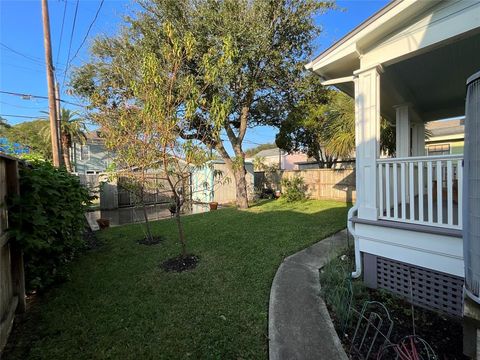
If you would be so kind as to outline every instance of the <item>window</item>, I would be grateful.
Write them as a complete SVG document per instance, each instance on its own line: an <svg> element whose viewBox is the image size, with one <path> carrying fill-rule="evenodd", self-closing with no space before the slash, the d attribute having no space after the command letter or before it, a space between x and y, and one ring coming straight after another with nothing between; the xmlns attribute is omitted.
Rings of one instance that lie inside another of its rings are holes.
<svg viewBox="0 0 480 360"><path fill-rule="evenodd" d="M427 148L428 154L429 156L434 155L449 155L450 153L450 145L448 144L441 144L437 145L429 145Z"/></svg>
<svg viewBox="0 0 480 360"><path fill-rule="evenodd" d="M88 145L82 145L80 151L80 160L85 161L90 159L90 150Z"/></svg>

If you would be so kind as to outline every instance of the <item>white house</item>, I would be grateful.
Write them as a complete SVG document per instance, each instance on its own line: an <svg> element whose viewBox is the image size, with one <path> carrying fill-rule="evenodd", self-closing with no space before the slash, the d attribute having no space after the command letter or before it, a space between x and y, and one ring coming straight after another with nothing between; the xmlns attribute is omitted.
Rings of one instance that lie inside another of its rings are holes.
<svg viewBox="0 0 480 360"><path fill-rule="evenodd" d="M368 286L383 288L410 298L410 282L414 303L458 316L462 315L464 271L462 232L462 200L463 154L425 156L425 122L465 115L466 79L480 70L480 0L444 1L394 0L314 59L306 67L320 76L324 85L332 85L355 99L356 129L356 179L357 201L349 216L349 226L355 236L356 258L356 270L352 275L358 278L361 274ZM396 124L397 158L380 158L379 146L380 119L382 115Z"/></svg>
<svg viewBox="0 0 480 360"><path fill-rule="evenodd" d="M273 148L260 151L252 157L246 159L246 161L253 162L255 158L261 158L265 165L271 166L275 166L281 170L298 170L297 162L305 162L308 160L308 156L306 154L298 152L293 153L289 153L285 151L278 148Z"/></svg>

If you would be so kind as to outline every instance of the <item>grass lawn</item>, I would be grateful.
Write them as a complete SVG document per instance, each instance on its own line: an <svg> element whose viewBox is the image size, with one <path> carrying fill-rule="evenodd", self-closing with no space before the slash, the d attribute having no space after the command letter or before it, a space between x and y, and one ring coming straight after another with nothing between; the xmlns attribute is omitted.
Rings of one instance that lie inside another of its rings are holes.
<svg viewBox="0 0 480 360"><path fill-rule="evenodd" d="M244 211L229 208L207 213L184 217L184 224L190 252L201 257L197 269L182 273L166 273L158 267L160 263L179 254L175 224L171 219L153 222L154 233L163 235L167 240L157 245L146 246L135 243L142 235L142 225L131 225L113 228L97 233L105 245L84 255L71 265L71 280L50 291L34 304L26 319L17 326L5 359L266 359L268 350L267 329L269 292L274 275L283 258L316 242L345 227L347 206L339 202L311 200L290 205L279 201L266 202Z"/></svg>

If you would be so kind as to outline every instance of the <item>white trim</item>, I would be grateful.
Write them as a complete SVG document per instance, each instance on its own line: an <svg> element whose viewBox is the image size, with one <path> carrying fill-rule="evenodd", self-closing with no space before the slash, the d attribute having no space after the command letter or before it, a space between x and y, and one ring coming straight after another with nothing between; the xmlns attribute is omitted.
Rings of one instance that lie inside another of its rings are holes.
<svg viewBox="0 0 480 360"><path fill-rule="evenodd" d="M462 277L464 276L463 246L463 239L444 235L437 235L408 230L398 229L357 223L355 227L355 231L359 241L359 247L362 252L368 253L390 259L420 266L430 269Z"/></svg>
<svg viewBox="0 0 480 360"><path fill-rule="evenodd" d="M326 86L339 84L349 82L353 82L354 80L354 76L349 76L345 77L322 81L321 84L322 86Z"/></svg>
<svg viewBox="0 0 480 360"><path fill-rule="evenodd" d="M438 160L459 160L463 159L463 154L453 154L451 155L443 155L421 156L409 157L387 158L379 158L377 159L377 163L381 163L400 162L404 161L407 162L413 161Z"/></svg>

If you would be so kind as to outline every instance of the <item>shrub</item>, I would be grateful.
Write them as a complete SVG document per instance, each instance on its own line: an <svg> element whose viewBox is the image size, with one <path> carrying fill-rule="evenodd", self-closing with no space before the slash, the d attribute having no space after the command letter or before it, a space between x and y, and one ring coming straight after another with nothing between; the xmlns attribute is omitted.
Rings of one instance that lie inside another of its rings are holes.
<svg viewBox="0 0 480 360"><path fill-rule="evenodd" d="M306 191L306 186L302 177L296 175L290 179L283 178L281 184L282 182L283 197L287 202L291 202L303 200L307 198Z"/></svg>
<svg viewBox="0 0 480 360"><path fill-rule="evenodd" d="M27 289L31 291L45 288L63 276L60 271L62 266L73 258L77 251L84 246L83 235L85 224L84 214L92 198L86 188L81 185L77 177L68 173L65 169L57 169L47 162L35 161L20 170L20 196L16 196L10 199L9 219L10 223L9 229L13 239L24 251L26 282Z"/></svg>

